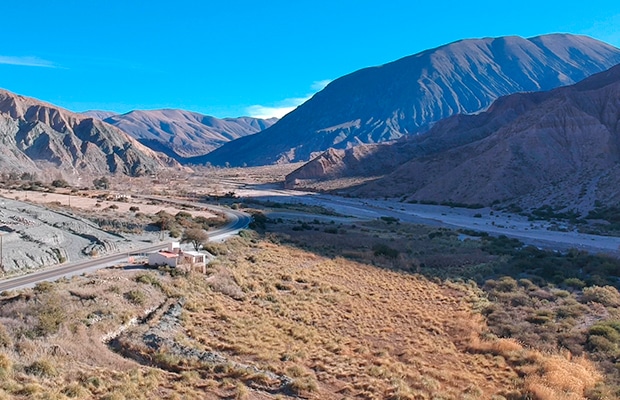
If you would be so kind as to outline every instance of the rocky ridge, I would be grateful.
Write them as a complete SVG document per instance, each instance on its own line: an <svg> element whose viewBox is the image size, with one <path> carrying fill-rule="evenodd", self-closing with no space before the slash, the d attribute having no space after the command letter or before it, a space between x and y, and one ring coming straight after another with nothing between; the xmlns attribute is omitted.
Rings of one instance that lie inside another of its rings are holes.
<svg viewBox="0 0 620 400"><path fill-rule="evenodd" d="M81 174L102 175L119 173L134 176L152 173L171 167L181 167L173 159L145 147L117 128L97 119L68 111L47 103L15 94L4 90L0 90L0 140L4 148L0 161L0 167L5 171L64 174L69 176Z"/></svg>
<svg viewBox="0 0 620 400"><path fill-rule="evenodd" d="M247 117L220 119L194 112L170 109L144 111L140 110L133 111L120 115L108 115L104 112L88 112L87 114L102 117L104 121L122 130L149 148L163 153L181 162L186 158L203 155L208 153L228 142L238 138L257 133L273 125L277 120L276 118L262 119Z"/></svg>
<svg viewBox="0 0 620 400"><path fill-rule="evenodd" d="M363 69L337 79L271 127L257 134L233 141L204 156L191 159L196 164L209 162L215 165L260 165L308 160L329 148L344 149L358 145L390 141L428 131L439 120L457 114L471 114L484 110L498 97L518 92L543 91L574 83L620 63L620 49L587 37L564 34L553 34L526 39L517 37L505 37L463 40L413 55L381 66Z"/></svg>
<svg viewBox="0 0 620 400"><path fill-rule="evenodd" d="M590 209L596 201L606 204L612 204L620 200L617 189L620 185L620 77L620 65L573 85L545 92L512 95L499 99L485 112L475 115L459 115L440 122L426 134L391 145L378 146L336 153L327 153L291 174L287 180L291 186L296 180L348 176L378 171L383 160L392 160L392 164L384 169L385 177L356 189L353 194L368 196L397 196L409 200L445 201L471 204L476 203L489 204L496 201L517 201L525 205L538 206L544 203L562 204L580 209ZM356 160L350 163L351 168L342 160Z"/></svg>

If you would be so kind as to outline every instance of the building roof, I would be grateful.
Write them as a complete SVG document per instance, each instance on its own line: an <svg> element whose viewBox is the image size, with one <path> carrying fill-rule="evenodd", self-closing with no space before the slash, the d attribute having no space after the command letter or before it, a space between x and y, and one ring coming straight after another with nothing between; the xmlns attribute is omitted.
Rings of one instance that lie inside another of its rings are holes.
<svg viewBox="0 0 620 400"><path fill-rule="evenodd" d="M185 255L189 255L195 257L202 256L206 256L207 254L203 252L193 251L183 251L184 256Z"/></svg>
<svg viewBox="0 0 620 400"><path fill-rule="evenodd" d="M164 257L169 258L178 258L179 256L178 254L169 252L167 251L160 251L156 254L158 254Z"/></svg>

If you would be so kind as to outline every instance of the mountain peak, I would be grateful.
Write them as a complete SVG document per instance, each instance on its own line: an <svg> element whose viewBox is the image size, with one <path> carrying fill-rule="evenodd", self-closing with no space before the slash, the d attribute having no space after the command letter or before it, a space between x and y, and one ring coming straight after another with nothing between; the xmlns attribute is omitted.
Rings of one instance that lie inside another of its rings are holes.
<svg viewBox="0 0 620 400"><path fill-rule="evenodd" d="M267 128L278 120L268 120L246 117L221 119L190 111L175 109L159 109L157 110L136 110L120 115L114 115L104 119L104 121L119 128L146 146L163 153L177 160L183 160L189 157L203 155L232 140L259 132Z"/></svg>
<svg viewBox="0 0 620 400"><path fill-rule="evenodd" d="M576 82L620 63L620 50L588 37L564 34L552 34L525 39L517 36L463 40L438 47L376 67L365 68L337 79L295 110L261 133L234 141L195 161L222 165L228 162L232 165L258 165L307 160L330 147L342 149L364 143L377 143L426 132L439 120L459 113L470 114L484 110L499 97L518 92L544 91Z"/></svg>
<svg viewBox="0 0 620 400"><path fill-rule="evenodd" d="M288 185L294 185L306 180L353 176L387 175L357 189L355 193L364 196L389 196L428 201L489 204L495 201L515 202L527 207L538 207L542 204L553 204L557 207L572 207L582 211L591 209L597 200L605 204L616 204L620 199L617 189L620 185L620 102L620 64L606 71L594 75L576 84L544 92L514 94L500 98L485 112L474 115L458 115L440 121L426 134L389 144L350 149L336 154L326 152L286 177Z"/></svg>
<svg viewBox="0 0 620 400"><path fill-rule="evenodd" d="M15 94L5 90L0 90L0 118L3 128L0 132L5 146L5 151L0 159L0 167L7 171L38 172L51 166L68 174L81 173L99 174L120 173L131 175L139 175L153 173L161 169L179 165L172 160L143 146L118 129L100 120L87 115L78 114L35 99Z"/></svg>

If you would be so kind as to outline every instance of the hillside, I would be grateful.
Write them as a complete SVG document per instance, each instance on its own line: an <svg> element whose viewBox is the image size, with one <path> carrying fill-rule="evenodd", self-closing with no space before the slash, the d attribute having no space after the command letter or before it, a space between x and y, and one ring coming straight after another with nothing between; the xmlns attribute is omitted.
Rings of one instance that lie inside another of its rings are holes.
<svg viewBox="0 0 620 400"><path fill-rule="evenodd" d="M95 118L102 120L106 120L105 119L119 114L110 111L92 110L88 110L90 111L81 112L80 114L90 117Z"/></svg>
<svg viewBox="0 0 620 400"><path fill-rule="evenodd" d="M290 175L287 180L320 177L320 171L334 171L331 176L344 176L361 172L359 165L377 165L386 159L402 161L404 149L410 158L384 177L355 190L355 194L366 196L403 196L409 200L445 201L471 204L476 203L489 204L495 201L515 200L529 206L539 206L545 202L585 209L591 208L596 201L606 204L613 204L619 200L620 130L620 65L574 85L540 93L517 94L498 99L488 111L477 115L452 117L438 124L427 134L413 140L403 141L394 146L386 145L354 163L349 171L342 162L329 164L334 155L328 153ZM345 156L341 154L335 159L342 160L353 157L348 150Z"/></svg>
<svg viewBox="0 0 620 400"><path fill-rule="evenodd" d="M48 396L82 398L326 399L359 398L405 399L453 399L530 398L595 399L593 389L603 381L597 365L579 356L572 357L520 345L515 340L495 337L475 307L494 306L475 285L445 281L391 270L398 261L361 249L344 235L330 234L341 244L336 251L351 254L345 257L320 254L319 243L325 245L324 233L311 231L311 248L302 250L284 234L270 233L270 240L251 233L208 248L219 256L204 275L163 269L116 268L53 283L41 283L33 290L0 293L0 395L6 398L44 398ZM403 227L396 231L386 224L374 223L355 230L355 239L383 243L422 244L429 254L449 248L478 259L495 259L490 254L477 255L454 234L433 242L426 227ZM558 289L536 287L537 294L568 305L557 305L565 310L579 312L574 323L582 322L585 305L561 299ZM304 243L307 232L299 232L292 240ZM602 307L615 315L618 307ZM509 277L499 282L510 287ZM509 297L510 293L498 292L498 296Z"/></svg>
<svg viewBox="0 0 620 400"><path fill-rule="evenodd" d="M0 162L0 166L5 172L58 173L69 175L84 174L96 175L118 173L134 176L148 174L166 168L180 166L175 161L142 145L117 128L97 119L68 111L47 103L15 94L0 89L0 138L4 147Z"/></svg>
<svg viewBox="0 0 620 400"><path fill-rule="evenodd" d="M363 69L337 79L270 128L258 134L229 143L206 156L190 160L194 163L203 163L241 165L258 165L307 160L317 153L330 148L342 149L364 143L376 143L394 140L406 135L413 135L426 132L439 120L460 113L475 113L485 109L500 96L525 91L543 91L574 83L620 63L620 50L611 46L587 37L562 34L554 34L525 39L518 37L505 37L463 40L410 56L381 66Z"/></svg>
<svg viewBox="0 0 620 400"><path fill-rule="evenodd" d="M162 152L179 161L184 158L203 155L208 153L232 140L262 131L276 122L276 118L266 120L248 117L218 119L217 118L183 110L164 109L144 111L139 110L120 115L108 115L104 112L88 112L89 115L104 117L104 121L120 129L151 149Z"/></svg>

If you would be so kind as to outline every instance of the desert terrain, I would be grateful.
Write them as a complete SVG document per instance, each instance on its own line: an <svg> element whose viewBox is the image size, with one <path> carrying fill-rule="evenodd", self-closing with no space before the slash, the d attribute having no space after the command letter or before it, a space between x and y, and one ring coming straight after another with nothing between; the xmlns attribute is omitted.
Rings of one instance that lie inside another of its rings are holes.
<svg viewBox="0 0 620 400"><path fill-rule="evenodd" d="M0 318L1 398L169 398L258 399L281 398L498 399L600 399L616 395L620 378L614 370L615 320L620 314L620 297L611 276L600 274L620 267L618 260L604 255L617 249L617 238L595 238L593 247L601 256L578 251L556 252L542 249L571 247L587 236L576 232L556 231L552 223L528 221L519 215L494 210L402 203L395 199L356 199L282 189L281 182L292 166L282 166L257 169L211 169L188 176L150 177L114 180L110 189L89 196L35 191L4 192L4 202L20 212L43 212L80 218L93 229L106 220L134 221L137 211L152 216L164 209L167 216L194 214L193 218L224 220L208 210L211 205L254 215L251 228L223 242L204 246L216 257L204 274L122 263L80 276L36 284L35 288L2 292ZM117 234L124 237L161 238L161 230ZM113 202L113 194L119 192L132 197ZM562 265L562 272L544 272L552 265ZM529 239L541 248L523 245Z"/></svg>

